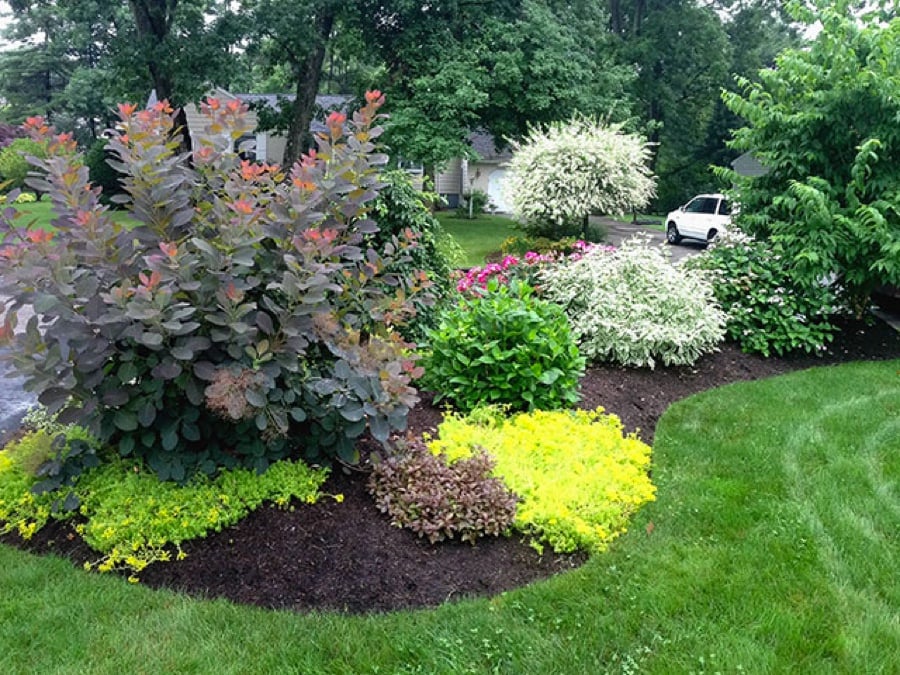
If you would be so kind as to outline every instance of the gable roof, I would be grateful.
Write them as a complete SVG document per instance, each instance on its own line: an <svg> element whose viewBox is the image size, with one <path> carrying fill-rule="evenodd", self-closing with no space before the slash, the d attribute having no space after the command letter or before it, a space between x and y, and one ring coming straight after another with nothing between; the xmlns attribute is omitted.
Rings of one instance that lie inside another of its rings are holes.
<svg viewBox="0 0 900 675"><path fill-rule="evenodd" d="M479 161L490 162L500 162L509 160L512 156L512 152L508 146L501 151L497 149L493 135L481 128L470 133L468 137L468 141L471 146L479 156Z"/></svg>
<svg viewBox="0 0 900 675"><path fill-rule="evenodd" d="M231 95L245 103L252 104L257 107L261 106L270 108L278 110L283 102L292 103L297 97L293 94L258 94L236 93ZM347 112L348 105L354 98L349 95L316 95L316 105L324 114L335 110ZM316 115L309 126L312 133L326 132L327 128L323 121L319 119Z"/></svg>

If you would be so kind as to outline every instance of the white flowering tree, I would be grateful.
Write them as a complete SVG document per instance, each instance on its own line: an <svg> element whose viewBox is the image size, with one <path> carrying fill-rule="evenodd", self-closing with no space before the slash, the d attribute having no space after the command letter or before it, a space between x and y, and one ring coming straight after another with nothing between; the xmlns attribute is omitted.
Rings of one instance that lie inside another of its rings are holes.
<svg viewBox="0 0 900 675"><path fill-rule="evenodd" d="M513 155L507 172L506 191L515 215L529 231L535 234L560 236L573 233L586 224L590 213L617 214L644 207L655 194L655 178L649 168L650 150L645 139L637 135L624 133L620 125L606 125L587 118L577 117L567 122L554 123L548 127L532 128L523 140L513 143Z"/></svg>

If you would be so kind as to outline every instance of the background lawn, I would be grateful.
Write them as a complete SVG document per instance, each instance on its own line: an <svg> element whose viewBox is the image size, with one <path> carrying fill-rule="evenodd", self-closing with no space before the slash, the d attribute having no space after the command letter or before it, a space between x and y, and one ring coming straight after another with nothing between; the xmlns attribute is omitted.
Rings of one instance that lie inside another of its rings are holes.
<svg viewBox="0 0 900 675"><path fill-rule="evenodd" d="M580 569L491 599L465 601L431 610L362 617L271 612L149 590L116 578L84 573L63 560L40 558L0 545L0 673L208 672L213 673L546 673L550 674L734 672L894 673L900 645L897 526L900 509L900 361L819 368L760 382L735 384L674 404L657 428L653 475L659 488L658 501L639 512L628 533Z"/></svg>
<svg viewBox="0 0 900 675"><path fill-rule="evenodd" d="M459 218L451 211L441 211L434 213L446 231L454 237L461 247L466 257L463 266L467 268L484 264L486 255L499 251L503 241L512 236L519 236L523 233L517 229L515 221L505 216L484 214L473 219Z"/></svg>
<svg viewBox="0 0 900 675"><path fill-rule="evenodd" d="M49 197L45 196L40 202L36 202L19 204L11 204L14 208L24 215L17 220L17 227L23 227L35 220L35 226L47 230L52 230L51 221L55 218L55 214L52 209L52 204ZM128 211L109 209L107 212L114 221L123 223L134 222Z"/></svg>

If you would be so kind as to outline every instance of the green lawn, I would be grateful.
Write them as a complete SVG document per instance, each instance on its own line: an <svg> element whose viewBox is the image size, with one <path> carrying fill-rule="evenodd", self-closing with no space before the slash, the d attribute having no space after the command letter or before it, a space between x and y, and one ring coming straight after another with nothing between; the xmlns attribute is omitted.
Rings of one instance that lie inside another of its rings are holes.
<svg viewBox="0 0 900 675"><path fill-rule="evenodd" d="M674 404L657 427L653 477L659 488L658 501L639 512L628 534L580 569L494 598L462 602L430 610L361 617L270 612L150 590L115 578L83 573L62 560L39 558L0 545L0 673L109 673L541 673L554 674L635 673L894 673L900 648L900 587L897 583L900 461L900 361L819 368L761 382L736 384Z"/></svg>
<svg viewBox="0 0 900 675"><path fill-rule="evenodd" d="M26 226L35 220L35 226L45 229L52 229L50 223L55 217L49 197L45 197L39 202L16 204L12 205L21 213L25 215L18 220L17 226ZM108 212L114 221L126 223L131 219L128 211L110 209Z"/></svg>
<svg viewBox="0 0 900 675"><path fill-rule="evenodd" d="M459 218L451 211L442 211L435 214L441 224L457 241L463 250L466 257L463 266L468 267L484 265L486 255L498 251L503 241L510 237L520 235L520 231L516 229L516 222L504 216L484 214L473 219Z"/></svg>

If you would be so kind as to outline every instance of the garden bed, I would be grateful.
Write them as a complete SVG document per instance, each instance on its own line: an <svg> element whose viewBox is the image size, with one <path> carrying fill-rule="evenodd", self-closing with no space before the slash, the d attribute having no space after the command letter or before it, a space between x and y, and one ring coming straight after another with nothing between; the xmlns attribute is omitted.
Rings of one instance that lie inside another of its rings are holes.
<svg viewBox="0 0 900 675"><path fill-rule="evenodd" d="M476 546L451 542L431 546L408 531L392 528L364 490L364 474L335 472L323 488L327 494L344 494L342 503L326 497L314 505L298 505L293 511L264 506L237 525L184 546L187 559L149 566L141 575L141 582L149 586L175 588L195 595L227 598L236 602L266 607L300 610L316 609L363 612L434 605L468 596L491 595L580 565L585 556L560 556L546 551L542 557L519 537L483 540ZM821 357L763 358L744 354L731 344L724 344L719 352L702 357L695 366L648 369L590 368L582 381L582 408L602 407L620 416L628 430L638 429L641 438L651 444L658 419L671 403L691 394L735 381L759 379L813 366L853 361L900 358L900 334L881 322L869 325L849 321ZM68 524L53 521L25 544L10 534L0 540L37 553L54 553L70 557L75 565L97 558ZM409 418L413 432L433 431L441 418L427 395Z"/></svg>

